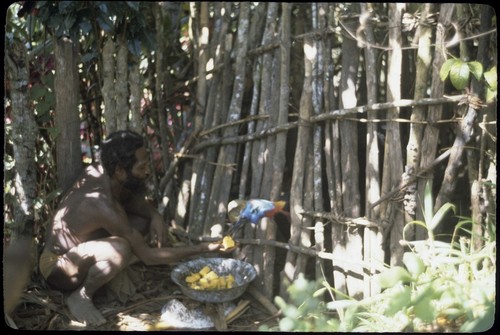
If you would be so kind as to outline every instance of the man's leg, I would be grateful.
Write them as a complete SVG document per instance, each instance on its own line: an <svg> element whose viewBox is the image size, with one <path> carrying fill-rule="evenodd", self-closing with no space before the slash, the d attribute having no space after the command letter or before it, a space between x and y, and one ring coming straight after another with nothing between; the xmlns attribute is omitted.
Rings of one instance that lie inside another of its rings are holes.
<svg viewBox="0 0 500 335"><path fill-rule="evenodd" d="M68 297L66 302L71 313L81 322L85 322L88 324L99 325L105 323L105 319L93 304L92 299L95 292L101 287L108 282L127 266L132 255L129 243L124 239L117 237L111 237L83 243L72 249L59 260L55 268L49 276L48 281L56 288L73 291Z"/></svg>

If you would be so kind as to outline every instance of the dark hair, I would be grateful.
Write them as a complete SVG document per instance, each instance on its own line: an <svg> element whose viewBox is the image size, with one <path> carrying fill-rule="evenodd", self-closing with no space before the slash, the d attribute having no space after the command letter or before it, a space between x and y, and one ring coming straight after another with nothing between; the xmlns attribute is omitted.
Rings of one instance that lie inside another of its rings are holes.
<svg viewBox="0 0 500 335"><path fill-rule="evenodd" d="M136 162L135 151L144 146L144 141L142 136L135 132L126 130L127 131L118 131L111 134L104 140L101 146L101 152L100 156L102 164L107 173L112 177L115 172L116 167L119 166L128 171L130 171Z"/></svg>

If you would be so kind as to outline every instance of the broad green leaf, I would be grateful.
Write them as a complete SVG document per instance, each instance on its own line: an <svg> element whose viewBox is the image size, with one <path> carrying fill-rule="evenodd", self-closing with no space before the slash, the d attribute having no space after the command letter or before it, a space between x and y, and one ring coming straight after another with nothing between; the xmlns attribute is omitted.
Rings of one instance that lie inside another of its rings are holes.
<svg viewBox="0 0 500 335"><path fill-rule="evenodd" d="M406 286L402 286L392 292L389 298L388 305L384 313L391 316L400 311L406 308L410 304L411 300L411 291L410 287Z"/></svg>
<svg viewBox="0 0 500 335"><path fill-rule="evenodd" d="M473 62L468 62L469 69L477 80L479 81L481 78L483 74L483 67L481 63L476 61L471 61Z"/></svg>
<svg viewBox="0 0 500 335"><path fill-rule="evenodd" d="M450 78L451 82L456 89L461 90L465 88L466 87L469 80L470 72L468 65L464 62L459 60L457 60L452 66L450 70Z"/></svg>
<svg viewBox="0 0 500 335"><path fill-rule="evenodd" d="M425 271L425 266L422 260L419 256L412 252L406 252L403 256L403 262L407 269L413 276L415 278L419 275Z"/></svg>
<svg viewBox="0 0 500 335"><path fill-rule="evenodd" d="M489 103L493 101L496 98L497 94L497 90L492 90L492 89L488 87L487 89L486 96L486 102Z"/></svg>
<svg viewBox="0 0 500 335"><path fill-rule="evenodd" d="M484 77L488 85L491 89L496 91L497 89L497 70L496 66L495 66L491 68L491 69L484 73Z"/></svg>
<svg viewBox="0 0 500 335"><path fill-rule="evenodd" d="M382 288L389 288L395 285L400 282L411 282L412 278L410 274L407 270L400 266L395 266L380 274L378 278Z"/></svg>
<svg viewBox="0 0 500 335"><path fill-rule="evenodd" d="M452 58L445 61L445 62L441 67L439 74L442 81L445 81L449 74L451 67L455 62L456 60Z"/></svg>
<svg viewBox="0 0 500 335"><path fill-rule="evenodd" d="M446 203L440 208L432 218L429 228L430 230L434 230L437 226L442 220L446 212L451 209L455 212L455 207L454 205L450 203Z"/></svg>
<svg viewBox="0 0 500 335"><path fill-rule="evenodd" d="M418 302L414 307L414 311L416 316L425 322L432 322L436 317L436 310L433 304L432 305L432 300L430 296L426 297L425 297Z"/></svg>

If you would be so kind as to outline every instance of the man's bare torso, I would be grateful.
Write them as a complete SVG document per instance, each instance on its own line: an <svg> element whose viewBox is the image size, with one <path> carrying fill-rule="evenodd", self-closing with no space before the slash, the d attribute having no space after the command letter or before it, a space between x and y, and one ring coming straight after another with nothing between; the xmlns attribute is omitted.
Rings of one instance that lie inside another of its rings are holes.
<svg viewBox="0 0 500 335"><path fill-rule="evenodd" d="M94 212L103 206L117 206L111 195L110 178L103 171L102 166L89 166L84 171L75 184L66 193L60 203L50 226L46 241L46 247L51 251L59 255L63 254L73 247L83 242L109 236L109 234L98 220L92 219Z"/></svg>

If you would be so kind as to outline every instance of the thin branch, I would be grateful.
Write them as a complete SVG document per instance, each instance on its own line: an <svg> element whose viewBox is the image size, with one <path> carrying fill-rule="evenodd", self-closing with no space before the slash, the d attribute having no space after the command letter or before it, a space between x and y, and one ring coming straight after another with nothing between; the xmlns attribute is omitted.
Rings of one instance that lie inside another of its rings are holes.
<svg viewBox="0 0 500 335"><path fill-rule="evenodd" d="M330 120L343 119L347 115L361 113L365 113L369 111L376 111L399 107L424 106L459 102L465 95L457 95L455 96L447 96L443 98L428 98L416 100L404 99L397 101L360 106L352 108L335 110L311 117L307 122L312 123ZM208 147L218 145L235 144L258 139L297 127L300 121L295 121L272 128L265 129L260 132L238 136L211 139L198 144L193 147L193 151L196 152ZM228 127L233 126L233 122L217 126L218 130ZM239 120L239 122L245 122L252 121L252 117L251 119ZM205 134L212 132L213 128L205 131Z"/></svg>
<svg viewBox="0 0 500 335"><path fill-rule="evenodd" d="M391 198L412 184L416 182L419 178L423 177L426 173L433 169L439 164L449 157L451 153L451 148L443 153L434 160L431 165L424 169L423 169L409 179L407 182L387 193L372 205L370 209L371 209L377 206L381 203Z"/></svg>

